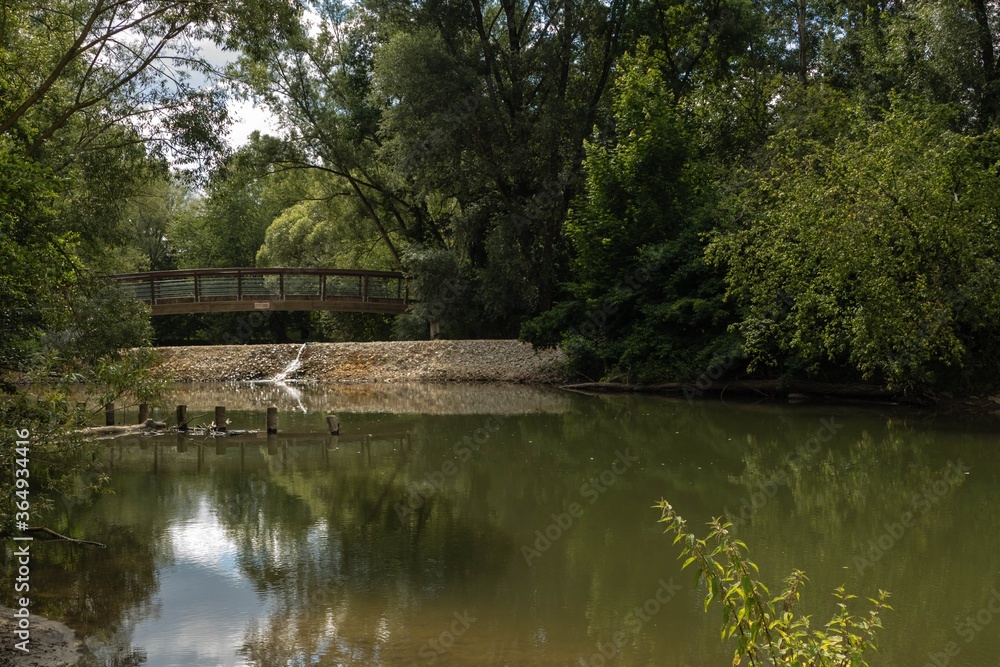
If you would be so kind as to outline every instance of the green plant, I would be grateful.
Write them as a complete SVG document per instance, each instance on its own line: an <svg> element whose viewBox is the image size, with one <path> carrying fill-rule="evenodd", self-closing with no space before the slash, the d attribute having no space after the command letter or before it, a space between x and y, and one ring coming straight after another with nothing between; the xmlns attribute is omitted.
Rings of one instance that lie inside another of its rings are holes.
<svg viewBox="0 0 1000 667"><path fill-rule="evenodd" d="M704 578L706 584L705 611L714 599L723 606L722 639L736 638L737 644L732 665L787 665L817 667L868 667L863 654L876 650L876 630L882 627L881 611L892 608L885 604L890 594L880 590L877 599L869 599L873 606L866 615L859 616L849 612L848 603L857 596L847 594L842 586L836 589L837 611L823 629L811 629L810 617L792 612L800 596L800 589L807 579L803 571L795 570L786 578L784 591L774 598L766 585L760 581L758 567L749 559L747 546L730 533L731 524L717 518L708 523L711 529L706 539L699 539L688 530L686 522L665 499L654 506L661 510L661 523L667 524L667 531L675 534L674 544L682 543L683 568L696 565L695 585Z"/></svg>

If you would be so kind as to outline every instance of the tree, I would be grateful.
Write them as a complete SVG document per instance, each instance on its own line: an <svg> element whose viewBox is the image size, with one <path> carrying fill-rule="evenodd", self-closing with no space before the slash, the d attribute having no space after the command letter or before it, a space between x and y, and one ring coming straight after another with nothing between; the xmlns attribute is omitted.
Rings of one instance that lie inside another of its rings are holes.
<svg viewBox="0 0 1000 667"><path fill-rule="evenodd" d="M51 2L21 0L5 4L0 16L0 290L3 302L0 318L0 366L4 391L0 396L0 422L31 434L33 452L32 493L38 510L53 494L71 490L77 473L93 469L71 429L82 424L100 399L150 400L157 390L146 373L153 360L147 350L129 351L149 344L148 314L139 303L123 298L101 275L135 267L136 253L128 253L127 214L130 202L152 178L164 176L166 154L194 158L220 146L217 127L225 114L218 91L195 90L181 70L206 71L208 66L182 38L206 38L235 47L268 41L287 26L299 10L295 4L281 0L211 3L188 0L70 0ZM16 513L13 503L14 428L4 428L1 466L6 472L1 483L0 532L9 532ZM83 409L70 397L69 383L83 381L91 392ZM45 382L27 389L12 382L28 377ZM102 484L103 476L90 476L88 486Z"/></svg>
<svg viewBox="0 0 1000 667"><path fill-rule="evenodd" d="M859 377L909 391L928 389L966 368L982 379L995 373L996 316L1000 311L997 289L998 213L993 194L999 184L992 161L997 145L995 136L970 137L953 131L957 114L949 107L897 99L883 118L873 119L843 96L817 94L811 112L773 137L761 168L747 173L746 189L733 199L735 226L717 234L710 249L712 258L727 269L728 291L744 309L738 328L754 366L785 372L816 374L849 368Z"/></svg>
<svg viewBox="0 0 1000 667"><path fill-rule="evenodd" d="M244 58L236 75L290 127L285 165L319 169L339 178L342 190L356 200L397 265L415 272L404 257L442 249L451 254L475 304L453 330L485 329L495 335L513 332L519 319L550 306L562 266L561 228L582 162L582 142L599 119L624 23L625 4L575 0L569 3L532 2L429 5L397 1L321 6L313 35L300 34L264 58ZM472 313L486 317L485 327L471 320Z"/></svg>
<svg viewBox="0 0 1000 667"><path fill-rule="evenodd" d="M167 270L176 268L175 248L171 245L167 232L177 221L197 214L196 209L198 202L191 187L177 176L159 179L149 184L137 195L130 199L125 214L125 219L135 248L142 256L142 270Z"/></svg>
<svg viewBox="0 0 1000 667"><path fill-rule="evenodd" d="M598 137L587 145L585 192L572 211L565 230L574 251L574 281L570 288L574 298L525 326L522 334L537 344L562 343L578 370L591 377L615 375L645 382L694 378L732 346L724 333L731 316L722 300L724 289L720 274L704 263L702 234L712 229L716 195L710 184L713 177L711 164L699 155L696 126L672 91L659 64L663 54L648 52L621 60L621 74L614 88L614 132L608 140Z"/></svg>

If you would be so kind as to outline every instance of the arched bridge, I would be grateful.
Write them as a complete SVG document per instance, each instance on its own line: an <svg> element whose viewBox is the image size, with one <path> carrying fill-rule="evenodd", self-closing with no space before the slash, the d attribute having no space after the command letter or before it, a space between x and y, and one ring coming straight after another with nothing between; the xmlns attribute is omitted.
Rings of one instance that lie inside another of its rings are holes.
<svg viewBox="0 0 1000 667"><path fill-rule="evenodd" d="M125 293L148 304L154 315L263 310L304 311L321 310L397 314L405 313L409 306L408 285L404 275L398 272L311 268L223 268L147 272L112 276Z"/></svg>

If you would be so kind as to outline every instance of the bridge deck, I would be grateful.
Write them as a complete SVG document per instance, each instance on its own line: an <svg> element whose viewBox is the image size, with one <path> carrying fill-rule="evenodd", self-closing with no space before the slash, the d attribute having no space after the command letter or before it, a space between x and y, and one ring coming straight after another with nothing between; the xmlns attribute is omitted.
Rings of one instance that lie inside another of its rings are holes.
<svg viewBox="0 0 1000 667"><path fill-rule="evenodd" d="M125 293L150 305L153 315L264 310L303 311L321 310L394 314L406 313L409 306L408 286L404 274L397 272L332 269L264 268L227 268L148 272L113 276Z"/></svg>

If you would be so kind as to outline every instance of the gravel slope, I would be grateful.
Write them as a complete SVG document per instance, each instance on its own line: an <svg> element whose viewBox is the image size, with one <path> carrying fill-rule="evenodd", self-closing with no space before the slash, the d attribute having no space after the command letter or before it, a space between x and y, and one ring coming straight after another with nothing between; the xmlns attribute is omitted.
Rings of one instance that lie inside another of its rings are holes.
<svg viewBox="0 0 1000 667"><path fill-rule="evenodd" d="M285 379L321 383L350 382L502 382L543 384L558 383L565 380L564 358L560 350L535 350L528 344L510 340L463 340L459 341L405 341L358 343L320 343L292 344L224 346L194 346L157 348L161 359L158 369L159 376L178 382L248 381L272 378L286 369L301 351L298 367L291 371Z"/></svg>

